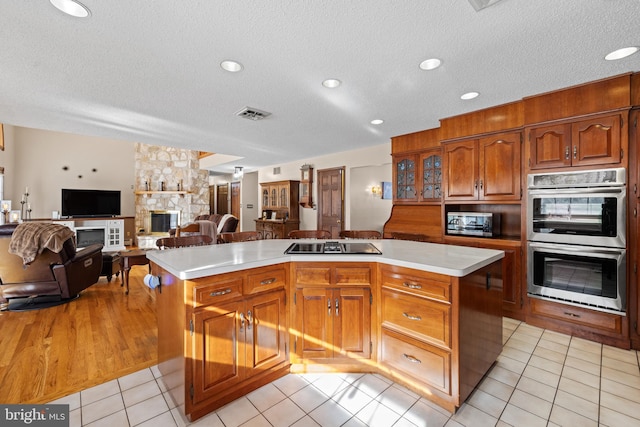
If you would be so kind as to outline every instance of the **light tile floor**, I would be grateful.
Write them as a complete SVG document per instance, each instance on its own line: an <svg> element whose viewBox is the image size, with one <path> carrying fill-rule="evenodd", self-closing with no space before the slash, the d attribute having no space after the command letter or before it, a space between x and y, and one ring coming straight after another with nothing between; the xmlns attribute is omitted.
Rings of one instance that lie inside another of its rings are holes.
<svg viewBox="0 0 640 427"><path fill-rule="evenodd" d="M505 317L503 324L504 348L496 363L462 407L454 415L401 386L375 374L316 374L288 375L245 396L194 422L192 426L230 427L243 426L247 427L386 426L408 427L459 426L640 426L640 373L638 352L620 349L534 327ZM71 426L184 426L188 424L166 395L157 367L153 367L65 397L54 403L69 403Z"/></svg>

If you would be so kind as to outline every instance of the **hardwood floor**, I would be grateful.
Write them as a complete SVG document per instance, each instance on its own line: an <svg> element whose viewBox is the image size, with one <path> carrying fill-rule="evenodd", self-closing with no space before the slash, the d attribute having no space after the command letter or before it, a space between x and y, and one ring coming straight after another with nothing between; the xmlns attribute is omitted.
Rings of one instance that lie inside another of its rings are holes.
<svg viewBox="0 0 640 427"><path fill-rule="evenodd" d="M113 277L110 283L103 277L94 285L82 292L80 298L60 306L25 312L0 312L0 403L6 404L23 403L45 403L78 391L157 364L157 328L155 306L155 293L144 285L142 281L148 266L134 266L130 274L130 294L126 295L120 278Z"/></svg>

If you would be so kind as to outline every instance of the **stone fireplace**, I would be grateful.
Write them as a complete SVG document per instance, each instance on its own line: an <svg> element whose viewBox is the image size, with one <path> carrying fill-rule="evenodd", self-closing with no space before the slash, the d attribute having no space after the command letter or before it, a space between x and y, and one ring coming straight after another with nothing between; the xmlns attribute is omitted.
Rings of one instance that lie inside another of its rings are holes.
<svg viewBox="0 0 640 427"><path fill-rule="evenodd" d="M140 237L148 236L154 238L152 243L146 242L148 247L155 245L155 239L163 235L168 235L168 230L164 232L154 231L159 227L163 229L167 227L176 228L171 225L185 224L193 221L197 215L209 214L209 192L208 171L199 169L199 152L194 150L188 150L171 147L159 146L136 143L135 175L135 223L138 246L145 247L140 244ZM168 215L158 215L153 223L153 212L163 212Z"/></svg>

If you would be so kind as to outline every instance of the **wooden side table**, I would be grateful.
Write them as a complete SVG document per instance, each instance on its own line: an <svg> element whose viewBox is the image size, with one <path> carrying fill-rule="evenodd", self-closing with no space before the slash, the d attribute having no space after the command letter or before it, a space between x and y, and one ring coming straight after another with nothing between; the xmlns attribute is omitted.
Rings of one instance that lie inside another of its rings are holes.
<svg viewBox="0 0 640 427"><path fill-rule="evenodd" d="M123 274L123 280L121 286L126 286L126 294L130 293L129 292L129 273L132 266L137 265L149 265L149 261L146 255L146 250L135 249L135 250L123 251L119 252L120 258L120 268Z"/></svg>

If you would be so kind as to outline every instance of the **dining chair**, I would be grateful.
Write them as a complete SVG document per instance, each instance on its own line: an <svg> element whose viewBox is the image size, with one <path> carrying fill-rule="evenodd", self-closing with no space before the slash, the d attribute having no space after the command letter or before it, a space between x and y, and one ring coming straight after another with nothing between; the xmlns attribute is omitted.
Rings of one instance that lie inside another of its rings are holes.
<svg viewBox="0 0 640 427"><path fill-rule="evenodd" d="M382 235L379 231L375 230L342 230L339 234L340 238L353 239L380 239Z"/></svg>
<svg viewBox="0 0 640 427"><path fill-rule="evenodd" d="M293 239L311 238L312 239L331 239L331 233L326 230L294 230L289 232L288 238Z"/></svg>
<svg viewBox="0 0 640 427"><path fill-rule="evenodd" d="M192 236L168 237L161 238L156 241L156 246L160 249L177 248L181 247L202 246L209 245L213 243L213 238L208 235L190 235Z"/></svg>
<svg viewBox="0 0 640 427"><path fill-rule="evenodd" d="M248 241L253 241L258 240L259 236L257 231L242 231L240 232L228 232L222 233L218 235L218 243L228 243Z"/></svg>

